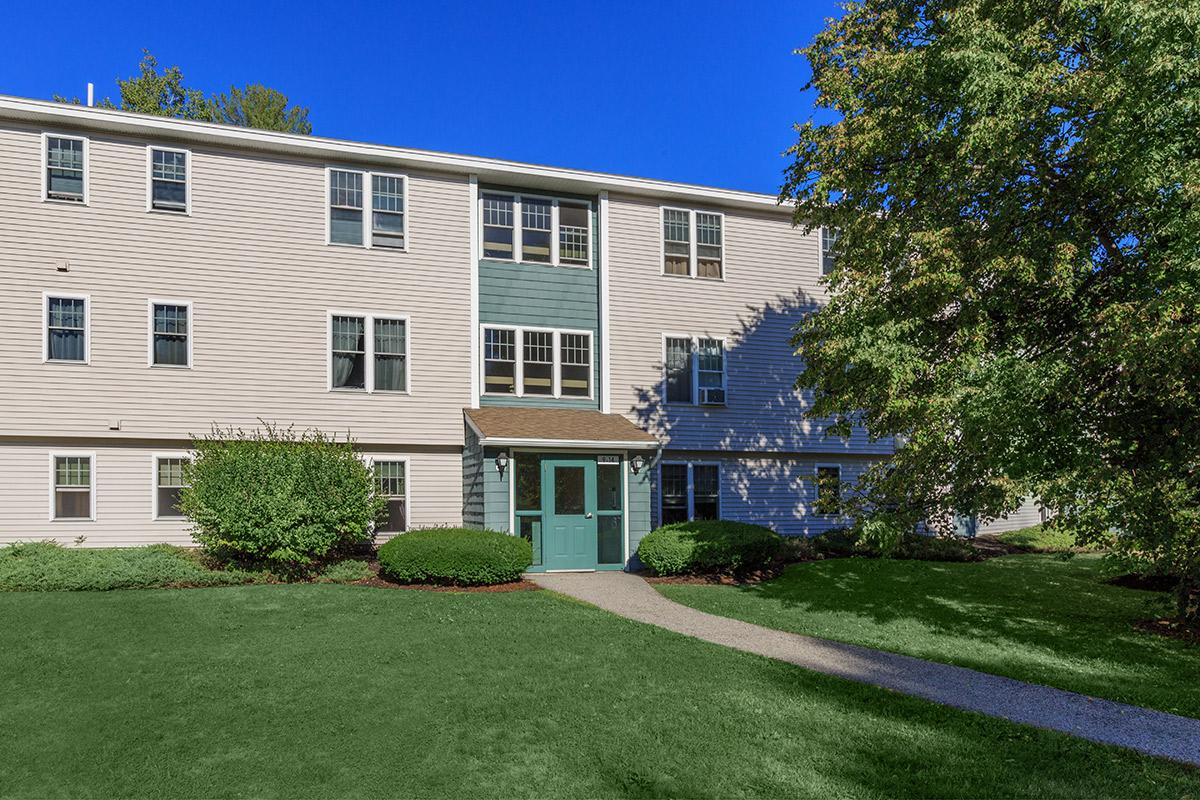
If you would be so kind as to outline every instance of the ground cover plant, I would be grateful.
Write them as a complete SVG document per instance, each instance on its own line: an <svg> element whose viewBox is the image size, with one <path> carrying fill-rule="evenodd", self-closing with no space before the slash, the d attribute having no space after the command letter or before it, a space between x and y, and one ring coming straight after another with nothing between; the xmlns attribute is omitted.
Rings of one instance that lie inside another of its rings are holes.
<svg viewBox="0 0 1200 800"><path fill-rule="evenodd" d="M1200 646L1146 632L1137 623L1160 614L1168 605L1168 594L1110 585L1101 555L1080 554L1066 561L1055 555L1013 555L970 564L886 559L842 558L792 565L776 580L741 587L656 585L670 599L711 613L741 619L774 628L873 647L1200 718Z"/></svg>
<svg viewBox="0 0 1200 800"><path fill-rule="evenodd" d="M846 682L621 619L546 592L487 594L385 591L366 587L291 584L177 591L0 594L0 674L4 674L5 702L0 705L0 796L7 797L706 797L1181 797L1195 794L1196 772L1172 764Z"/></svg>
<svg viewBox="0 0 1200 800"><path fill-rule="evenodd" d="M782 537L769 528L740 522L720 520L696 520L665 525L647 534L639 543L638 558L657 575L704 574L723 574L742 575L773 566L784 548Z"/></svg>
<svg viewBox="0 0 1200 800"><path fill-rule="evenodd" d="M875 558L886 557L901 559L960 562L981 560L986 556L967 539L958 536L924 535L910 532L900 536L887 551L879 548L874 541L855 528L837 528L815 537L810 541L815 551L827 557L851 557L855 556Z"/></svg>
<svg viewBox="0 0 1200 800"><path fill-rule="evenodd" d="M470 586L494 585L518 581L532 562L532 549L530 543L522 538L494 531L459 528L431 528L398 535L380 547L378 555L381 576L401 584L432 584Z"/></svg>
<svg viewBox="0 0 1200 800"><path fill-rule="evenodd" d="M1080 545L1073 533L1044 524L997 534L996 539L1018 549L1040 553L1061 553L1079 551L1093 551L1099 548L1095 545Z"/></svg>

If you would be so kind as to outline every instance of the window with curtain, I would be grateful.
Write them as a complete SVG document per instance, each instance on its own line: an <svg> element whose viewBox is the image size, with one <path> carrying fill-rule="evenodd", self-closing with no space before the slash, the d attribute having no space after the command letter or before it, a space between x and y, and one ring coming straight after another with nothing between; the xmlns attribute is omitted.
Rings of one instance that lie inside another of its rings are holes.
<svg viewBox="0 0 1200 800"><path fill-rule="evenodd" d="M521 207L522 217L521 244L522 262L552 263L551 239L552 231L552 203L548 200L529 198L522 198Z"/></svg>
<svg viewBox="0 0 1200 800"><path fill-rule="evenodd" d="M689 212L685 210L663 208L663 227L664 273L670 275L690 276L691 241Z"/></svg>
<svg viewBox="0 0 1200 800"><path fill-rule="evenodd" d="M663 273L667 275L688 276L695 278L718 279L723 278L723 214L664 207L661 209L663 228Z"/></svg>
<svg viewBox="0 0 1200 800"><path fill-rule="evenodd" d="M184 516L179 507L182 489L184 485L183 471L187 459L180 457L162 457L156 459L156 517L161 518L179 518Z"/></svg>
<svg viewBox="0 0 1200 800"><path fill-rule="evenodd" d="M664 463L660 466L661 488L661 506L662 518L660 524L664 525L679 522L683 522L689 520L688 495L688 486L689 480L687 464L671 463Z"/></svg>
<svg viewBox="0 0 1200 800"><path fill-rule="evenodd" d="M373 352L374 366L374 390L379 391L407 391L406 359L407 349L405 320L390 318L374 318L374 348Z"/></svg>
<svg viewBox="0 0 1200 800"><path fill-rule="evenodd" d="M331 388L377 392L408 392L408 343L406 318L368 314L363 316L351 315L333 315L330 322L331 348Z"/></svg>
<svg viewBox="0 0 1200 800"><path fill-rule="evenodd" d="M586 201L508 193L482 192L480 199L483 258L562 266L591 266L591 205Z"/></svg>
<svg viewBox="0 0 1200 800"><path fill-rule="evenodd" d="M838 236L837 230L823 226L820 230L821 242L821 269L822 275L828 275L832 273L835 267L836 263L835 249Z"/></svg>
<svg viewBox="0 0 1200 800"><path fill-rule="evenodd" d="M47 348L46 359L52 361L87 362L87 300L80 298L47 297Z"/></svg>
<svg viewBox="0 0 1200 800"><path fill-rule="evenodd" d="M399 533L407 530L406 505L406 462L399 460L377 460L373 465L377 494L386 500L386 506L382 516L375 528L376 532Z"/></svg>
<svg viewBox="0 0 1200 800"><path fill-rule="evenodd" d="M696 212L696 275L702 278L722 278L722 218L719 214Z"/></svg>
<svg viewBox="0 0 1200 800"><path fill-rule="evenodd" d="M405 179L399 176L372 174L372 245L376 247L405 248Z"/></svg>
<svg viewBox="0 0 1200 800"><path fill-rule="evenodd" d="M665 398L666 403L712 405L725 405L727 400L727 362L723 340L710 337L666 337L664 366Z"/></svg>
<svg viewBox="0 0 1200 800"><path fill-rule="evenodd" d="M720 465L709 463L674 462L660 464L662 524L692 520L720 519Z"/></svg>
<svg viewBox="0 0 1200 800"><path fill-rule="evenodd" d="M819 514L833 515L841 512L842 491L841 472L840 466L817 466L816 471L816 501L813 509Z"/></svg>
<svg viewBox="0 0 1200 800"><path fill-rule="evenodd" d="M689 404L693 402L692 369L692 340L688 338L667 337L666 342L665 364L666 380L666 402L671 403L684 403Z"/></svg>
<svg viewBox="0 0 1200 800"><path fill-rule="evenodd" d="M151 149L151 207L155 209L182 213L188 210L187 184L188 176L187 153L183 151L159 149Z"/></svg>
<svg viewBox="0 0 1200 800"><path fill-rule="evenodd" d="M336 389L366 389L366 358L365 319L361 317L335 316L332 320L332 387Z"/></svg>
<svg viewBox="0 0 1200 800"><path fill-rule="evenodd" d="M48 136L46 140L46 199L83 203L85 199L86 167L85 160L85 140L80 138Z"/></svg>
<svg viewBox="0 0 1200 800"><path fill-rule="evenodd" d="M573 397L589 397L591 393L590 383L592 372L590 354L590 337L584 334L562 333L560 351L560 388L562 396Z"/></svg>
<svg viewBox="0 0 1200 800"><path fill-rule="evenodd" d="M186 305L154 303L152 307L152 364L159 366L189 366L189 307Z"/></svg>
<svg viewBox="0 0 1200 800"><path fill-rule="evenodd" d="M719 466L715 464L693 464L692 468L692 519L703 520L714 520L720 518L719 478Z"/></svg>
<svg viewBox="0 0 1200 800"><path fill-rule="evenodd" d="M92 515L92 458L88 456L54 456L54 519L90 519Z"/></svg>
<svg viewBox="0 0 1200 800"><path fill-rule="evenodd" d="M485 393L498 394L516 394L516 330L488 328L484 330L484 358L485 362L484 387Z"/></svg>
<svg viewBox="0 0 1200 800"><path fill-rule="evenodd" d="M329 238L331 243L359 245L363 245L363 173L344 170L329 170L330 208Z"/></svg>
<svg viewBox="0 0 1200 800"><path fill-rule="evenodd" d="M523 363L522 392L527 395L554 395L554 333L549 331L525 331L523 337Z"/></svg>
<svg viewBox="0 0 1200 800"><path fill-rule="evenodd" d="M515 257L514 245L515 241L513 211L514 200L512 196L485 194L482 199L483 253L484 258L511 259Z"/></svg>

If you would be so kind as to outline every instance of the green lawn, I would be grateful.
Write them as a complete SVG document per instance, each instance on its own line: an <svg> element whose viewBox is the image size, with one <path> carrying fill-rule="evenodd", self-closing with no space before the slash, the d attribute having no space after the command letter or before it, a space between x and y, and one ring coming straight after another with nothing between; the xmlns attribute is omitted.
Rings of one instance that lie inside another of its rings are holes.
<svg viewBox="0 0 1200 800"><path fill-rule="evenodd" d="M1064 552L1072 550L1094 550L1094 547L1081 548L1076 542L1072 534L1050 528L1044 525L1037 525L1000 534L996 538L1010 545L1032 552Z"/></svg>
<svg viewBox="0 0 1200 800"><path fill-rule="evenodd" d="M680 796L1197 797L1200 773L1176 765L860 686L637 624L542 591L495 594L429 593L330 584L92 593L0 593L0 661L5 701L0 706L0 797L39 797Z"/></svg>
<svg viewBox="0 0 1200 800"><path fill-rule="evenodd" d="M661 585L656 588L673 600L716 614L742 619L770 627L869 646L1200 718L1200 647L1137 630L1132 623L1164 611L1160 594L1104 584L1100 556L1083 554L1066 561L1047 555L1006 556L977 563L951 563L851 558L794 565L776 580L750 587Z"/></svg>

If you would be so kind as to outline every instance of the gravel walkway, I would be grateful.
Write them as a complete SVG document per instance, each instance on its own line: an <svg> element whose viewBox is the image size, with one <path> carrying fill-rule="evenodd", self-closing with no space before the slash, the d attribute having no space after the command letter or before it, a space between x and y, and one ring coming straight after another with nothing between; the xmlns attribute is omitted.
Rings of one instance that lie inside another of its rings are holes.
<svg viewBox="0 0 1200 800"><path fill-rule="evenodd" d="M588 602L612 613L724 646L787 662L812 670L930 700L942 704L1065 733L1096 742L1121 746L1200 767L1200 720L1114 702L958 667L848 644L784 632L695 610L664 598L640 577L622 572L536 574L528 576L542 587Z"/></svg>

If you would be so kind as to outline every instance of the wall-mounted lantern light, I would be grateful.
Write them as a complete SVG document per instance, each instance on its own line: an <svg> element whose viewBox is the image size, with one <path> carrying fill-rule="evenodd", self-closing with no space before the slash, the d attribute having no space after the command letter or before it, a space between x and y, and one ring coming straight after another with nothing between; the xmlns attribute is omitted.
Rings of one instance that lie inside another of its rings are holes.
<svg viewBox="0 0 1200 800"><path fill-rule="evenodd" d="M633 474L637 474L645 467L645 460L643 456L638 454L631 459L630 464Z"/></svg>
<svg viewBox="0 0 1200 800"><path fill-rule="evenodd" d="M509 464L509 457L506 451L502 451L495 457L495 464L498 472L502 477Z"/></svg>

